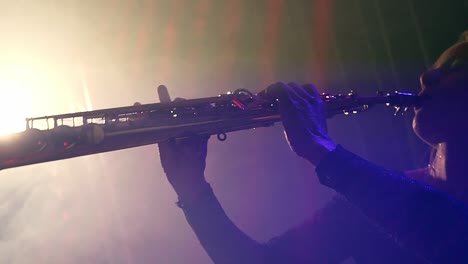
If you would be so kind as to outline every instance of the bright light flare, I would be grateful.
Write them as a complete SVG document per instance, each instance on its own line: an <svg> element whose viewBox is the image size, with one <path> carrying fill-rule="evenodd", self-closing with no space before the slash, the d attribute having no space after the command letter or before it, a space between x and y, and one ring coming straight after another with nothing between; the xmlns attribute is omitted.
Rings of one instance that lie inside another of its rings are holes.
<svg viewBox="0 0 468 264"><path fill-rule="evenodd" d="M69 73L62 67L58 67L51 62L47 64L43 59L36 58L32 55L24 55L12 54L9 58L2 58L0 65L0 135L9 134L24 131L26 127L25 118L46 115L62 111L65 107L69 105L72 95L70 92Z"/></svg>
<svg viewBox="0 0 468 264"><path fill-rule="evenodd" d="M31 76L31 72L28 72L26 68L22 68L17 65L11 65L10 67L0 66L0 135L8 134L25 130L25 118L31 114L32 106L32 90L34 86L34 76Z"/></svg>

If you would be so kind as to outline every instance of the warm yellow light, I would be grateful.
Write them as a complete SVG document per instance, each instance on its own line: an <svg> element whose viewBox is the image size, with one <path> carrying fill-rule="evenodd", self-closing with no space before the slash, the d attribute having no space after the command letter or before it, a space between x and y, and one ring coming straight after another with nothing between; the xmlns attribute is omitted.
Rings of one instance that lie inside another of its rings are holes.
<svg viewBox="0 0 468 264"><path fill-rule="evenodd" d="M23 70L16 65L9 67L0 67L0 135L23 131L25 128L25 118L31 113L32 95L31 96L34 79L29 72L20 72Z"/></svg>
<svg viewBox="0 0 468 264"><path fill-rule="evenodd" d="M74 75L71 67L64 67L56 63L38 58L31 55L24 55L12 54L6 58L0 57L0 135L24 131L26 127L25 118L66 113L68 112L83 111L87 108L91 108L91 100L87 85L85 76ZM80 101L81 97L75 98L73 92L73 86L75 83L82 88L86 103L86 108ZM33 128L46 129L47 125L35 123ZM81 78L82 84L78 83Z"/></svg>

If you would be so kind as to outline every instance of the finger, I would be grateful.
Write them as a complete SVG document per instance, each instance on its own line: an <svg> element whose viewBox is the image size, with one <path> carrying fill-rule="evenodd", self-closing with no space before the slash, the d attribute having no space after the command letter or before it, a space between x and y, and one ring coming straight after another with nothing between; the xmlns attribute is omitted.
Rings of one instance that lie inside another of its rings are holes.
<svg viewBox="0 0 468 264"><path fill-rule="evenodd" d="M174 144L170 140L166 140L166 141L158 143L158 148L160 155L161 160L163 163L167 162L163 159L165 159L166 155L171 155L169 154ZM159 99L160 103L171 102L171 100L167 87L163 85L159 85L157 89Z"/></svg>
<svg viewBox="0 0 468 264"><path fill-rule="evenodd" d="M157 143L160 153L162 152L167 153L174 148L176 144L174 139L169 139L161 142Z"/></svg>
<svg viewBox="0 0 468 264"><path fill-rule="evenodd" d="M305 109L309 109L312 106L316 107L315 106L319 105L324 102L323 101L320 95L313 85L301 85L297 83L293 82L289 84L292 88L294 90L294 94L292 93L291 92L291 96L293 96L297 99L295 101L297 106L299 106Z"/></svg>
<svg viewBox="0 0 468 264"><path fill-rule="evenodd" d="M178 97L177 96L174 100L174 102L178 102L186 100L186 99Z"/></svg>
<svg viewBox="0 0 468 264"><path fill-rule="evenodd" d="M158 86L157 90L160 102L171 102L171 100L167 87L163 85L159 85L161 86Z"/></svg>
<svg viewBox="0 0 468 264"><path fill-rule="evenodd" d="M310 103L314 103L321 99L321 97L314 85L310 84L300 85L297 83L290 83L290 86L292 86L297 94L301 96L306 102Z"/></svg>
<svg viewBox="0 0 468 264"><path fill-rule="evenodd" d="M290 92L291 96L300 102L309 102L314 101L315 97L310 96L303 86L295 82L290 82L289 85L291 87L291 91Z"/></svg>
<svg viewBox="0 0 468 264"><path fill-rule="evenodd" d="M288 89L289 90L293 89L290 87L285 83L281 82L277 82L277 83L272 84L266 88L263 94L268 97L273 98L278 100L278 102L279 110L282 116L287 112L295 108L295 100L292 99L289 95Z"/></svg>
<svg viewBox="0 0 468 264"><path fill-rule="evenodd" d="M320 97L320 94L316 87L312 84L304 84L303 86L306 92L312 96L315 97Z"/></svg>
<svg viewBox="0 0 468 264"><path fill-rule="evenodd" d="M278 100L278 108L281 116L283 120L289 120L290 115L292 117L297 115L297 109L302 108L303 100L298 96L294 90L294 88L287 84L283 83L276 83L270 87L272 92L273 92Z"/></svg>
<svg viewBox="0 0 468 264"><path fill-rule="evenodd" d="M279 82L272 84L266 88L263 94L264 94L267 96L272 97L276 99L280 99L286 97L287 97L287 84L286 84L282 82Z"/></svg>
<svg viewBox="0 0 468 264"><path fill-rule="evenodd" d="M282 82L278 82L269 86L265 91L265 94L269 95L274 98L278 99L279 103L285 105L293 105L297 103L297 102L300 98L291 86L287 84Z"/></svg>
<svg viewBox="0 0 468 264"><path fill-rule="evenodd" d="M159 155L163 168L166 169L166 167L170 166L171 160L173 160L174 152L174 146L169 141L165 141L157 144L158 146Z"/></svg>

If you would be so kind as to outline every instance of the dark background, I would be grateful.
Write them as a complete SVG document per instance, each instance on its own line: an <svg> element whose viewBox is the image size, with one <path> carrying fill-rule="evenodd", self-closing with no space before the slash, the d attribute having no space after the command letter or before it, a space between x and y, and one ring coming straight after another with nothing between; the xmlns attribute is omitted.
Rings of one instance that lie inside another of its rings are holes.
<svg viewBox="0 0 468 264"><path fill-rule="evenodd" d="M468 29L468 1L370 0L341 1L261 0L208 0L110 1L18 1L0 6L0 77L15 82L0 82L0 108L5 118L20 113L30 116L37 116L128 105L136 101L147 103L157 102L155 88L160 84L166 84L173 96L189 98L212 96L239 88L247 88L256 93L275 81L314 83L321 92L344 93L352 90L362 95L372 95L379 91L398 91L419 92L418 77L443 51L457 40L460 33ZM0 171L0 263L209 263L208 258L185 221L183 214L174 204L177 198L164 177L155 146L139 148L8 170ZM273 127L230 133L226 142L210 141L206 176L232 220L256 240L265 241L313 215L334 193L317 182L313 167L289 151L279 124ZM352 116L337 116L329 121L329 132L336 141L368 159L391 169L402 170L426 166L429 150L411 131L412 111L403 116L393 116L393 109L377 106L367 112Z"/></svg>

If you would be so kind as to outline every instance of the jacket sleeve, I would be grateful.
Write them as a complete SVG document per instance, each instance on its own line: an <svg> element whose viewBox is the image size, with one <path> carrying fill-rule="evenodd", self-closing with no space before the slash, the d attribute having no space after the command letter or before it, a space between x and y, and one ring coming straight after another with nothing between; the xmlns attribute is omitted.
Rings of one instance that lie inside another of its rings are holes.
<svg viewBox="0 0 468 264"><path fill-rule="evenodd" d="M205 190L196 201L180 201L176 204L183 209L186 218L201 244L214 263L219 264L236 264L240 263L251 264L257 264L267 263L265 260L268 253L267 247L255 241L242 232L227 216L215 196L210 186L207 184Z"/></svg>
<svg viewBox="0 0 468 264"><path fill-rule="evenodd" d="M350 255L349 238L352 235L345 233L351 230L348 219L344 217L342 213L346 214L346 210L352 210L348 202L343 199L335 199L304 223L272 239L266 243L259 243L242 232L227 216L213 193L212 189L208 186L201 198L195 203L187 203L179 202L179 206L183 209L185 216L201 244L215 264L235 264L242 263L249 264L312 263L316 264L325 263L340 263Z"/></svg>
<svg viewBox="0 0 468 264"><path fill-rule="evenodd" d="M431 262L438 263L468 263L468 210L466 205L442 192L406 177L401 173L389 171L373 164L338 146L335 150L328 154L316 168L321 183L334 189L343 195L386 232L399 242L402 246Z"/></svg>

